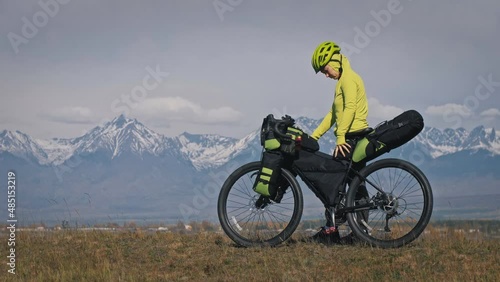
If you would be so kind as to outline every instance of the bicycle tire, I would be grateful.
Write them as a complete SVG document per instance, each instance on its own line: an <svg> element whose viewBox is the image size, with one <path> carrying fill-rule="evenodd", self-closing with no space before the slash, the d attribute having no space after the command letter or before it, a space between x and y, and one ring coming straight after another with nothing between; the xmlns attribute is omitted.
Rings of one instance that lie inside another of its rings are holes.
<svg viewBox="0 0 500 282"><path fill-rule="evenodd" d="M373 163L362 169L360 173L367 181L358 176L353 179L347 194L346 206L351 207L372 204L368 217L361 216L367 211L348 212L347 216L348 222L355 235L363 241L372 246L383 248L394 248L403 246L415 240L424 231L432 215L433 203L433 197L430 184L423 172L414 165L401 159L383 159ZM369 197L362 202L356 199L357 190L365 184ZM379 186L388 196L382 205L381 194L374 187Z"/></svg>
<svg viewBox="0 0 500 282"><path fill-rule="evenodd" d="M253 191L252 187L257 173L261 166L261 162L252 162L242 166L234 171L227 179L224 183L221 189L218 200L218 217L222 228L228 237L239 245L244 247L263 246L275 246L287 240L296 229L300 222L303 209L303 196L299 185L292 173L285 169L281 171L282 175L286 180L289 186L280 203L270 201L264 208L257 208L256 203L259 198L263 197ZM290 215L288 219L283 219L286 215ZM293 203L289 202L293 199ZM257 223L253 221L257 219Z"/></svg>

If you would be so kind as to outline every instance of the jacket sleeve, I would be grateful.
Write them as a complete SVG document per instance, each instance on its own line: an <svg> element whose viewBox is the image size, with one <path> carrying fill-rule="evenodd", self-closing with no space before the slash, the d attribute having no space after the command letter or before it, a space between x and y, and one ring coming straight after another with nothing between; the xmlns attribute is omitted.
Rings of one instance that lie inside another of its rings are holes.
<svg viewBox="0 0 500 282"><path fill-rule="evenodd" d="M313 138L317 140L323 135L334 125L335 121L335 115L333 109L334 105L332 103L332 106L330 110L326 115L320 124L314 131L311 136Z"/></svg>
<svg viewBox="0 0 500 282"><path fill-rule="evenodd" d="M357 88L356 84L354 80L348 80L343 83L342 88L342 92L344 105L343 114L341 115L341 119L337 121L337 128L336 132L337 140L337 145L346 144L345 136L354 120L356 108L356 104Z"/></svg>

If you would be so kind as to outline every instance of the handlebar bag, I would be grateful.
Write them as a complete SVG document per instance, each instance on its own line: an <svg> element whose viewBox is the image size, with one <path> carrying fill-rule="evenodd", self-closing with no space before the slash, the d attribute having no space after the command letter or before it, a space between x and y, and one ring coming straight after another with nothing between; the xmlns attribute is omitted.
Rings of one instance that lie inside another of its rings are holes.
<svg viewBox="0 0 500 282"><path fill-rule="evenodd" d="M352 158L353 162L358 162L362 161L367 162L381 155L401 146L411 140L421 132L424 126L424 122L421 114L414 110L408 110L391 120L383 122L376 127L373 132L358 141L354 150Z"/></svg>
<svg viewBox="0 0 500 282"><path fill-rule="evenodd" d="M323 203L326 207L335 206L339 193L344 185L348 167L346 162L334 158L330 155L320 152L310 152L302 149L299 153L299 158L294 163L302 173L300 175L302 179Z"/></svg>
<svg viewBox="0 0 500 282"><path fill-rule="evenodd" d="M261 128L260 137L261 146L263 146L266 151L270 151L279 149L282 152L289 155L295 155L296 148L299 146L303 149L314 152L319 150L318 142L300 129L294 125L294 120L290 118L281 120L275 119L273 115L270 114L264 118Z"/></svg>
<svg viewBox="0 0 500 282"><path fill-rule="evenodd" d="M309 136L308 134L304 133L303 132L301 139L301 149L312 152L315 152L319 150L319 145L317 140Z"/></svg>

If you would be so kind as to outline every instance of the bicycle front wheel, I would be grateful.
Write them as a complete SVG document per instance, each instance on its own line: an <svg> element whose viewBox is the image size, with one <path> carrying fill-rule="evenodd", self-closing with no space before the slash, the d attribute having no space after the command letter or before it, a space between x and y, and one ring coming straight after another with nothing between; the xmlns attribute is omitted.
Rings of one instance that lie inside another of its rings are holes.
<svg viewBox="0 0 500 282"><path fill-rule="evenodd" d="M430 184L424 174L414 165L406 161L398 159L384 159L375 162L362 169L359 173L365 178L357 177L351 183L347 196L346 207L354 207L355 211L347 214L349 224L356 236L371 245L384 248L399 247L409 243L416 239L423 232L429 221L432 213L433 203L433 198ZM365 188L368 195L362 198L356 197L357 191Z"/></svg>
<svg viewBox="0 0 500 282"><path fill-rule="evenodd" d="M224 183L220 192L218 202L218 214L219 220L224 231L233 241L239 245L247 247L256 246L275 246L285 241L290 237L297 227L301 219L303 208L303 197L298 183L295 178L288 170L282 169L281 174L284 179L279 189L282 189L283 196L278 203L253 191L253 187L259 170L261 166L261 162L253 162L242 166L232 173Z"/></svg>

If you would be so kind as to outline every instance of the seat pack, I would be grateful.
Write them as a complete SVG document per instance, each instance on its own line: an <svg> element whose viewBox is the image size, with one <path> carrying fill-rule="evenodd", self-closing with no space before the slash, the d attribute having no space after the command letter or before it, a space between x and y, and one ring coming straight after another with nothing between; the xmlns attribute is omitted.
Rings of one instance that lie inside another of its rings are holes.
<svg viewBox="0 0 500 282"><path fill-rule="evenodd" d="M353 162L369 161L381 155L401 146L411 140L421 132L424 126L424 122L422 116L416 110L408 110L391 120L382 122L370 133L358 141L352 155Z"/></svg>

